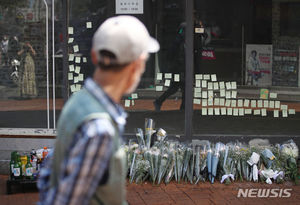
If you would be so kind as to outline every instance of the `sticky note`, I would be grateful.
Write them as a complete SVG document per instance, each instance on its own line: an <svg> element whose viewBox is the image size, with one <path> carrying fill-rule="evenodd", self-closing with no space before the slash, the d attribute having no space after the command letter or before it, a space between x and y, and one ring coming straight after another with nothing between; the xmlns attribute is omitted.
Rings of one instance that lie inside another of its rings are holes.
<svg viewBox="0 0 300 205"><path fill-rule="evenodd" d="M222 98L221 97L219 105L221 106L225 106L225 100L226 99Z"/></svg>
<svg viewBox="0 0 300 205"><path fill-rule="evenodd" d="M213 99L211 98L209 99L208 100L208 106L213 106L214 104L213 103Z"/></svg>
<svg viewBox="0 0 300 205"><path fill-rule="evenodd" d="M252 108L256 108L256 100L251 100L251 106Z"/></svg>
<svg viewBox="0 0 300 205"><path fill-rule="evenodd" d="M74 82L75 84L79 82L78 77L74 77Z"/></svg>
<svg viewBox="0 0 300 205"><path fill-rule="evenodd" d="M237 89L237 83L235 82L231 82L231 89Z"/></svg>
<svg viewBox="0 0 300 205"><path fill-rule="evenodd" d="M84 75L83 74L79 74L78 77L78 81L83 81L84 79Z"/></svg>
<svg viewBox="0 0 300 205"><path fill-rule="evenodd" d="M226 91L226 99L230 99L231 97L231 92L230 91Z"/></svg>
<svg viewBox="0 0 300 205"><path fill-rule="evenodd" d="M226 100L225 106L228 107L230 107L231 103L231 100Z"/></svg>
<svg viewBox="0 0 300 205"><path fill-rule="evenodd" d="M212 74L211 76L211 80L212 82L216 82L217 81L217 77L216 74Z"/></svg>
<svg viewBox="0 0 300 205"><path fill-rule="evenodd" d="M163 86L156 86L156 91L163 91Z"/></svg>
<svg viewBox="0 0 300 205"><path fill-rule="evenodd" d="M227 115L231 116L233 111L232 108L227 108Z"/></svg>
<svg viewBox="0 0 300 205"><path fill-rule="evenodd" d="M282 117L286 118L287 116L288 118L288 114L287 110L282 110Z"/></svg>
<svg viewBox="0 0 300 205"><path fill-rule="evenodd" d="M74 71L74 65L69 65L69 71L72 72Z"/></svg>
<svg viewBox="0 0 300 205"><path fill-rule="evenodd" d="M237 104L236 100L231 100L231 105L232 107L236 107L237 105Z"/></svg>
<svg viewBox="0 0 300 205"><path fill-rule="evenodd" d="M219 106L220 104L220 98L215 98L214 100L214 104L215 106Z"/></svg>
<svg viewBox="0 0 300 205"><path fill-rule="evenodd" d="M207 115L207 108L202 108L202 115Z"/></svg>
<svg viewBox="0 0 300 205"><path fill-rule="evenodd" d="M193 99L193 103L196 104L201 104L201 100L199 99Z"/></svg>
<svg viewBox="0 0 300 205"><path fill-rule="evenodd" d="M237 91L232 91L231 96L231 97L235 99L236 97L237 99Z"/></svg>
<svg viewBox="0 0 300 205"><path fill-rule="evenodd" d="M220 97L225 97L225 89L221 89L220 92Z"/></svg>
<svg viewBox="0 0 300 205"><path fill-rule="evenodd" d="M244 107L249 107L250 103L250 100L246 99L244 101Z"/></svg>
<svg viewBox="0 0 300 205"><path fill-rule="evenodd" d="M244 116L244 108L239 108L239 116Z"/></svg>
<svg viewBox="0 0 300 205"><path fill-rule="evenodd" d="M238 107L243 107L243 101L244 100L240 99L238 101Z"/></svg>
<svg viewBox="0 0 300 205"><path fill-rule="evenodd" d="M231 83L230 82L226 82L226 88L227 90L231 90L232 88L231 87Z"/></svg>
<svg viewBox="0 0 300 205"><path fill-rule="evenodd" d="M73 47L74 53L79 52L79 46L78 45L74 45Z"/></svg>
<svg viewBox="0 0 300 205"><path fill-rule="evenodd" d="M218 82L214 82L213 87L214 90L218 90L219 88L219 83Z"/></svg>
<svg viewBox="0 0 300 205"><path fill-rule="evenodd" d="M165 78L168 79L172 79L172 73L165 73Z"/></svg>
<svg viewBox="0 0 300 205"><path fill-rule="evenodd" d="M275 108L275 102L273 101L269 101L269 108Z"/></svg>
<svg viewBox="0 0 300 205"><path fill-rule="evenodd" d="M208 74L206 74L203 76L204 80L210 80L210 75Z"/></svg>
<svg viewBox="0 0 300 205"><path fill-rule="evenodd" d="M81 69L80 66L76 66L75 69L75 73L79 74Z"/></svg>
<svg viewBox="0 0 300 205"><path fill-rule="evenodd" d="M72 27L68 27L68 34L72 34L70 35L74 34L74 28Z"/></svg>
<svg viewBox="0 0 300 205"><path fill-rule="evenodd" d="M210 91L209 89L208 94L208 98L213 98L214 96L214 95L213 91Z"/></svg>
<svg viewBox="0 0 300 205"><path fill-rule="evenodd" d="M131 105L134 106L135 104L134 100L131 100Z"/></svg>
<svg viewBox="0 0 300 205"><path fill-rule="evenodd" d="M68 41L69 45L71 43L73 43L74 39L75 38L69 38Z"/></svg>
<svg viewBox="0 0 300 205"><path fill-rule="evenodd" d="M256 109L258 110L254 110L254 115L260 115L261 111L262 110Z"/></svg>
<svg viewBox="0 0 300 205"><path fill-rule="evenodd" d="M233 116L239 116L239 109L235 108L233 110Z"/></svg>
<svg viewBox="0 0 300 205"><path fill-rule="evenodd" d="M268 99L269 94L269 90L267 89L261 89L260 92L260 99Z"/></svg>
<svg viewBox="0 0 300 205"><path fill-rule="evenodd" d="M68 80L73 80L73 73L68 73Z"/></svg>
<svg viewBox="0 0 300 205"><path fill-rule="evenodd" d="M69 61L74 61L74 54L69 54Z"/></svg>
<svg viewBox="0 0 300 205"><path fill-rule="evenodd" d="M206 80L202 80L202 88L207 88L207 81Z"/></svg>
<svg viewBox="0 0 300 205"><path fill-rule="evenodd" d="M263 101L262 100L258 100L257 102L257 106L258 108L262 108L263 106Z"/></svg>
<svg viewBox="0 0 300 205"><path fill-rule="evenodd" d="M194 92L194 97L197 98L201 98L202 97L201 92Z"/></svg>
<svg viewBox="0 0 300 205"><path fill-rule="evenodd" d="M166 80L164 85L167 87L169 87L171 82L172 81L168 79Z"/></svg>
<svg viewBox="0 0 300 205"><path fill-rule="evenodd" d="M279 110L274 110L273 114L274 118L278 118L279 116Z"/></svg>
<svg viewBox="0 0 300 205"><path fill-rule="evenodd" d="M214 115L214 109L212 108L208 108L208 115L211 115L209 116Z"/></svg>
<svg viewBox="0 0 300 205"><path fill-rule="evenodd" d="M215 115L220 115L220 108L214 108L214 111Z"/></svg>
<svg viewBox="0 0 300 205"><path fill-rule="evenodd" d="M281 105L280 109L283 110L288 110L288 106L286 105Z"/></svg>
<svg viewBox="0 0 300 205"><path fill-rule="evenodd" d="M90 29L91 27L92 29L92 22L86 22L86 28Z"/></svg>
<svg viewBox="0 0 300 205"><path fill-rule="evenodd" d="M221 110L221 115L226 115L227 114L226 109L227 108L222 107Z"/></svg>
<svg viewBox="0 0 300 205"><path fill-rule="evenodd" d="M194 88L194 91L197 92L201 92L201 88Z"/></svg>
<svg viewBox="0 0 300 205"><path fill-rule="evenodd" d="M245 109L245 114L250 115L252 114L252 109Z"/></svg>
<svg viewBox="0 0 300 205"><path fill-rule="evenodd" d="M213 89L213 83L212 82L208 82L208 89L211 90Z"/></svg>
<svg viewBox="0 0 300 205"><path fill-rule="evenodd" d="M76 91L79 91L80 90L82 86L80 84L76 84Z"/></svg>
<svg viewBox="0 0 300 205"><path fill-rule="evenodd" d="M81 57L76 57L75 59L75 63L79 64L81 61Z"/></svg>
<svg viewBox="0 0 300 205"><path fill-rule="evenodd" d="M196 80L196 85L194 86L198 87L201 87L201 80Z"/></svg>
<svg viewBox="0 0 300 205"><path fill-rule="evenodd" d="M289 109L288 112L289 115L295 115L296 113L295 109Z"/></svg>
<svg viewBox="0 0 300 205"><path fill-rule="evenodd" d="M87 58L85 57L83 57L83 62L86 63L87 62Z"/></svg>
<svg viewBox="0 0 300 205"><path fill-rule="evenodd" d="M225 83L223 82L219 82L219 85L220 89L225 89Z"/></svg>
<svg viewBox="0 0 300 205"><path fill-rule="evenodd" d="M267 117L267 110L265 109L261 109L261 115L265 117L266 115Z"/></svg>
<svg viewBox="0 0 300 205"><path fill-rule="evenodd" d="M277 93L270 93L270 98L275 99L277 98Z"/></svg>
<svg viewBox="0 0 300 205"><path fill-rule="evenodd" d="M163 74L161 73L157 73L157 75L156 79L158 80L162 80Z"/></svg>
<svg viewBox="0 0 300 205"><path fill-rule="evenodd" d="M195 77L196 80L202 80L203 79L203 75L201 74L196 74Z"/></svg>
<svg viewBox="0 0 300 205"><path fill-rule="evenodd" d="M76 91L76 85L71 85L70 88L72 93Z"/></svg>
<svg viewBox="0 0 300 205"><path fill-rule="evenodd" d="M175 74L174 77L174 81L176 82L180 82L180 75L179 74Z"/></svg>
<svg viewBox="0 0 300 205"><path fill-rule="evenodd" d="M130 107L131 101L129 100L125 100L125 107Z"/></svg>
<svg viewBox="0 0 300 205"><path fill-rule="evenodd" d="M138 94L136 93L132 93L131 95L132 99L138 99Z"/></svg>
<svg viewBox="0 0 300 205"><path fill-rule="evenodd" d="M264 108L268 108L269 106L269 101L268 100L264 100Z"/></svg>
<svg viewBox="0 0 300 205"><path fill-rule="evenodd" d="M202 91L202 98L208 98L207 93L207 91Z"/></svg>
<svg viewBox="0 0 300 205"><path fill-rule="evenodd" d="M278 109L280 108L280 101L275 101L275 108Z"/></svg>
<svg viewBox="0 0 300 205"><path fill-rule="evenodd" d="M203 99L202 102L202 106L207 107L208 104L207 99Z"/></svg>

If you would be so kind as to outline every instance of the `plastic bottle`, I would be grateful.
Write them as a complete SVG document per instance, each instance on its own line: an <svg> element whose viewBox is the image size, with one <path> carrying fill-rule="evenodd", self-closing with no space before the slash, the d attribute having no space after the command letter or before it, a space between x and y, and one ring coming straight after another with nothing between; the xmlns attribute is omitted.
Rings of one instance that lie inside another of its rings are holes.
<svg viewBox="0 0 300 205"><path fill-rule="evenodd" d="M44 147L43 154L43 159L45 159L46 158L48 154L48 150L47 147Z"/></svg>

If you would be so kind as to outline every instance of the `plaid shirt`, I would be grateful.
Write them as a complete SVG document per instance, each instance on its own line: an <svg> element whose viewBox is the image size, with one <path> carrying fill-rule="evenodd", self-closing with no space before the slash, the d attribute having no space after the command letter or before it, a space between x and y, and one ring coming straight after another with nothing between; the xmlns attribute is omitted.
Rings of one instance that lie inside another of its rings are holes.
<svg viewBox="0 0 300 205"><path fill-rule="evenodd" d="M40 204L46 205L51 204L76 204L81 205L88 204L90 199L94 193L99 184L105 184L108 174L108 163L112 153L111 154L112 141L111 136L114 135L114 127L108 119L94 119L81 125L75 135L68 152L68 157L65 158L61 167L60 177L58 187L50 187L50 180L52 157L52 153L50 153L41 170L38 183L38 187L40 190ZM122 136L127 115L121 107L114 103L92 79L86 79L84 87L91 93L104 105L112 119L117 123L119 130L120 136Z"/></svg>

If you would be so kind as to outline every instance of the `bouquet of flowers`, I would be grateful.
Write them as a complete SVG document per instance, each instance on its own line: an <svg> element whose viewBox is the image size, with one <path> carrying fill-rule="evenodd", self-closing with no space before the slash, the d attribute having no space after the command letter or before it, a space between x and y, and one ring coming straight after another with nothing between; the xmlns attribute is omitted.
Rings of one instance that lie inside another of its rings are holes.
<svg viewBox="0 0 300 205"><path fill-rule="evenodd" d="M146 117L145 122L145 143L147 148L150 149L151 143L151 138L153 133L155 133L154 127L154 123L153 119L147 119Z"/></svg>
<svg viewBox="0 0 300 205"><path fill-rule="evenodd" d="M225 180L226 185L230 183L230 177L233 181L234 179L233 168L235 167L234 160L231 158L233 157L232 152L232 146L231 144L227 144L225 147L225 150L221 156L223 156L220 158L224 160L221 160L222 166L223 176L222 174L221 182L222 184Z"/></svg>

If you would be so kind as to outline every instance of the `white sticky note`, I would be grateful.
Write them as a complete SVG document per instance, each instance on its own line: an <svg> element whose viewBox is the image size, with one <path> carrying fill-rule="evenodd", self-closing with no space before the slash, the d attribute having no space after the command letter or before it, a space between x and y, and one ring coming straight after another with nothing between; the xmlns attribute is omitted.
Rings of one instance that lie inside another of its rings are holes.
<svg viewBox="0 0 300 205"><path fill-rule="evenodd" d="M68 73L68 80L73 80L73 73Z"/></svg>
<svg viewBox="0 0 300 205"><path fill-rule="evenodd" d="M227 90L231 90L231 83L230 82L226 82L226 88Z"/></svg>
<svg viewBox="0 0 300 205"><path fill-rule="evenodd" d="M156 86L156 91L163 91L163 86Z"/></svg>
<svg viewBox="0 0 300 205"><path fill-rule="evenodd" d="M167 87L169 87L171 82L171 80L167 79L166 81L165 79L165 84L163 84Z"/></svg>
<svg viewBox="0 0 300 205"><path fill-rule="evenodd" d="M132 100L127 100L126 98L125 103L125 107L130 107L131 101Z"/></svg>
<svg viewBox="0 0 300 205"><path fill-rule="evenodd" d="M220 98L220 104L219 102L220 106L225 106L225 99L224 98Z"/></svg>
<svg viewBox="0 0 300 205"><path fill-rule="evenodd" d="M74 71L74 65L69 65L69 71L72 72Z"/></svg>
<svg viewBox="0 0 300 205"><path fill-rule="evenodd" d="M79 82L78 77L74 77L74 82L75 84Z"/></svg>
<svg viewBox="0 0 300 205"><path fill-rule="evenodd" d="M233 110L233 116L239 116L239 109L235 108Z"/></svg>
<svg viewBox="0 0 300 205"><path fill-rule="evenodd" d="M275 102L273 101L269 101L269 108L275 108Z"/></svg>
<svg viewBox="0 0 300 205"><path fill-rule="evenodd" d="M134 100L131 100L131 105L134 106L135 104Z"/></svg>
<svg viewBox="0 0 300 205"><path fill-rule="evenodd" d="M237 101L235 100L231 100L231 105L232 107L236 107L237 105Z"/></svg>
<svg viewBox="0 0 300 205"><path fill-rule="evenodd" d="M76 85L71 85L70 88L72 93L76 91Z"/></svg>
<svg viewBox="0 0 300 205"><path fill-rule="evenodd" d="M202 101L202 105L203 107L207 107L208 105L207 99L203 99Z"/></svg>
<svg viewBox="0 0 300 205"><path fill-rule="evenodd" d="M219 90L219 83L218 82L214 82L213 87L214 90Z"/></svg>
<svg viewBox="0 0 300 205"><path fill-rule="evenodd" d="M202 115L207 115L207 108L202 108Z"/></svg>
<svg viewBox="0 0 300 205"><path fill-rule="evenodd" d="M278 118L279 116L279 110L274 110L273 114L274 118Z"/></svg>
<svg viewBox="0 0 300 205"><path fill-rule="evenodd" d="M268 108L269 106L269 101L268 100L264 100L264 108Z"/></svg>
<svg viewBox="0 0 300 205"><path fill-rule="evenodd" d="M193 99L193 103L196 104L201 104L201 100L199 99Z"/></svg>
<svg viewBox="0 0 300 205"><path fill-rule="evenodd" d="M231 97L231 91L226 91L226 99L230 99Z"/></svg>
<svg viewBox="0 0 300 205"><path fill-rule="evenodd" d="M221 89L220 92L220 97L225 97L226 93L225 95L225 89Z"/></svg>
<svg viewBox="0 0 300 205"><path fill-rule="evenodd" d="M225 83L223 82L219 82L219 85L220 89L225 89Z"/></svg>
<svg viewBox="0 0 300 205"><path fill-rule="evenodd" d="M196 80L202 80L203 79L203 75L201 74L196 74L195 77Z"/></svg>
<svg viewBox="0 0 300 205"><path fill-rule="evenodd" d="M174 77L174 81L176 82L180 82L180 74L175 74Z"/></svg>
<svg viewBox="0 0 300 205"><path fill-rule="evenodd" d="M220 108L214 108L214 111L215 115L220 115Z"/></svg>
<svg viewBox="0 0 300 205"><path fill-rule="evenodd" d="M172 73L165 73L165 78L168 79L172 79Z"/></svg>
<svg viewBox="0 0 300 205"><path fill-rule="evenodd" d="M83 62L86 63L87 63L87 58L85 57L83 57Z"/></svg>
<svg viewBox="0 0 300 205"><path fill-rule="evenodd" d="M226 115L227 114L226 109L227 108L222 107L221 110L221 115Z"/></svg>
<svg viewBox="0 0 300 205"><path fill-rule="evenodd" d="M256 100L251 100L251 108L256 108Z"/></svg>
<svg viewBox="0 0 300 205"><path fill-rule="evenodd" d="M265 117L266 115L267 117L267 110L265 109L261 109L261 115Z"/></svg>
<svg viewBox="0 0 300 205"><path fill-rule="evenodd" d="M75 54L69 54L69 61L74 61L74 57L75 59L74 55Z"/></svg>
<svg viewBox="0 0 300 205"><path fill-rule="evenodd" d="M216 106L220 106L220 98L215 98L214 101L214 105Z"/></svg>
<svg viewBox="0 0 300 205"><path fill-rule="evenodd" d="M250 100L246 99L244 101L244 107L249 107L250 103Z"/></svg>
<svg viewBox="0 0 300 205"><path fill-rule="evenodd" d="M275 108L278 109L280 108L280 103L281 105L280 101L275 101Z"/></svg>
<svg viewBox="0 0 300 205"><path fill-rule="evenodd" d="M81 57L76 57L75 59L75 63L79 64L81 61Z"/></svg>
<svg viewBox="0 0 300 205"><path fill-rule="evenodd" d="M202 98L208 98L207 93L207 91L202 91Z"/></svg>
<svg viewBox="0 0 300 205"><path fill-rule="evenodd" d="M214 116L214 109L212 108L208 108L208 115L212 116L213 114Z"/></svg>
<svg viewBox="0 0 300 205"><path fill-rule="evenodd" d="M204 80L210 80L210 75L209 74L205 74L203 77Z"/></svg>
<svg viewBox="0 0 300 205"><path fill-rule="evenodd" d="M213 106L214 104L213 103L213 99L211 98L209 99L208 100L208 106Z"/></svg>
<svg viewBox="0 0 300 205"><path fill-rule="evenodd" d="M232 106L231 105L231 100L226 100L225 106L228 107Z"/></svg>
<svg viewBox="0 0 300 205"><path fill-rule="evenodd" d="M73 47L74 53L79 52L79 46L78 45L74 45Z"/></svg>
<svg viewBox="0 0 300 205"><path fill-rule="evenodd" d="M258 108L262 108L263 106L263 101L262 100L258 100L257 102L257 106Z"/></svg>
<svg viewBox="0 0 300 205"><path fill-rule="evenodd" d="M69 44L74 42L74 38L69 38L68 41Z"/></svg>
<svg viewBox="0 0 300 205"><path fill-rule="evenodd" d="M201 87L201 80L196 80L195 84L197 84L194 86L198 87Z"/></svg>
<svg viewBox="0 0 300 205"><path fill-rule="evenodd" d="M208 92L208 98L213 98L214 96L214 92L210 90Z"/></svg>
<svg viewBox="0 0 300 205"><path fill-rule="evenodd" d="M257 109L255 110L254 111L254 115L260 115L261 111L262 110Z"/></svg>
<svg viewBox="0 0 300 205"><path fill-rule="evenodd" d="M79 74L81 69L80 66L76 66L75 69L75 73Z"/></svg>
<svg viewBox="0 0 300 205"><path fill-rule="evenodd" d="M227 108L227 115L230 116L234 113L232 113L233 111L233 109L231 108Z"/></svg>
<svg viewBox="0 0 300 205"><path fill-rule="evenodd" d="M238 107L243 107L243 101L244 100L240 99L238 101Z"/></svg>
<svg viewBox="0 0 300 205"><path fill-rule="evenodd" d="M237 83L235 82L231 82L231 89L237 89Z"/></svg>
<svg viewBox="0 0 300 205"><path fill-rule="evenodd" d="M194 88L194 92L201 92L201 88Z"/></svg>
<svg viewBox="0 0 300 205"><path fill-rule="evenodd" d="M245 109L245 114L250 115L252 114L252 109Z"/></svg>
<svg viewBox="0 0 300 205"><path fill-rule="evenodd" d="M80 90L82 86L80 84L76 84L76 91L79 91Z"/></svg>
<svg viewBox="0 0 300 205"><path fill-rule="evenodd" d="M270 98L275 99L277 98L277 93L273 93L271 92L270 94Z"/></svg>
<svg viewBox="0 0 300 205"><path fill-rule="evenodd" d="M202 82L202 88L207 88L207 81L205 80L200 81Z"/></svg>
<svg viewBox="0 0 300 205"><path fill-rule="evenodd" d="M237 91L232 91L231 96L231 97L235 99L236 97L237 99Z"/></svg>
<svg viewBox="0 0 300 205"><path fill-rule="evenodd" d="M281 105L280 108L282 110L288 110L288 106L286 105Z"/></svg>
<svg viewBox="0 0 300 205"><path fill-rule="evenodd" d="M72 27L68 27L68 34L72 34L70 35L74 34L74 28Z"/></svg>
<svg viewBox="0 0 300 205"><path fill-rule="evenodd" d="M86 22L86 28L90 29L91 27L92 29L92 22Z"/></svg>
<svg viewBox="0 0 300 205"><path fill-rule="evenodd" d="M212 82L208 82L208 89L211 90L213 89L213 83Z"/></svg>
<svg viewBox="0 0 300 205"><path fill-rule="evenodd" d="M289 109L288 112L289 115L295 115L296 113L295 109Z"/></svg>
<svg viewBox="0 0 300 205"><path fill-rule="evenodd" d="M282 110L282 117L286 118L287 116L288 118L288 114L287 110Z"/></svg>
<svg viewBox="0 0 300 205"><path fill-rule="evenodd" d="M83 74L79 74L78 77L78 81L83 81L84 79L84 75Z"/></svg>
<svg viewBox="0 0 300 205"><path fill-rule="evenodd" d="M162 80L163 76L163 74L161 73L157 73L157 75L156 79L158 80Z"/></svg>
<svg viewBox="0 0 300 205"><path fill-rule="evenodd" d="M239 116L244 116L244 108L239 108Z"/></svg>
<svg viewBox="0 0 300 205"><path fill-rule="evenodd" d="M216 82L217 80L217 75L216 74L212 74L211 76L211 80L212 82Z"/></svg>
<svg viewBox="0 0 300 205"><path fill-rule="evenodd" d="M194 92L194 97L197 98L201 98L202 97L201 92Z"/></svg>
<svg viewBox="0 0 300 205"><path fill-rule="evenodd" d="M138 99L138 94L136 93L132 93L131 95L132 99Z"/></svg>

